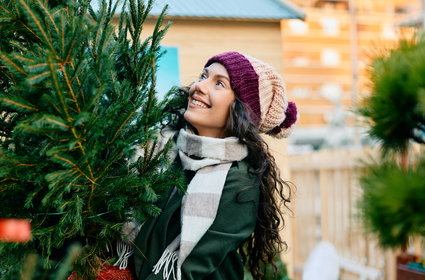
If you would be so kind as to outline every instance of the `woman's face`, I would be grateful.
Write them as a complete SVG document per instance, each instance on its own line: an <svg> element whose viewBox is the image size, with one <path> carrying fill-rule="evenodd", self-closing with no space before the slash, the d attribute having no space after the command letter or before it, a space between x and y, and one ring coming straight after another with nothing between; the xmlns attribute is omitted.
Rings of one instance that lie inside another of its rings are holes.
<svg viewBox="0 0 425 280"><path fill-rule="evenodd" d="M189 92L188 106L184 116L187 121L196 128L200 136L205 136L219 138L225 137L224 130L229 114L230 107L235 99L235 94L230 85L230 79L227 71L225 67L218 63L214 63L203 70L198 80L190 87Z"/></svg>

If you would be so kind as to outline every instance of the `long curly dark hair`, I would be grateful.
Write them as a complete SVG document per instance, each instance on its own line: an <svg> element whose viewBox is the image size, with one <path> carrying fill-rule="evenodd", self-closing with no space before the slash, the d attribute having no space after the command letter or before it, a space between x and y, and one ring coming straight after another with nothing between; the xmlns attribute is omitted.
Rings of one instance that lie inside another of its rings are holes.
<svg viewBox="0 0 425 280"><path fill-rule="evenodd" d="M245 265L248 267L254 279L261 279L264 275L267 264L271 264L275 273L278 271L273 258L282 251L287 249L287 244L281 239L280 232L285 225L283 217L283 210L291 211L288 206L292 192L293 186L289 183L281 179L279 170L273 157L270 152L267 144L260 135L251 118L250 108L237 98L232 104L230 110L229 118L225 127L226 136L233 136L238 138L241 142L247 146L248 152L247 160L250 168L249 171L257 175L260 180L260 201L256 225L254 232L240 248L239 252ZM188 87L183 87L176 93L180 102L174 102L174 108L168 108L176 116L171 123L169 121L166 125L171 125L176 129L189 126L195 131L197 130L184 120L182 109L187 107Z"/></svg>
<svg viewBox="0 0 425 280"><path fill-rule="evenodd" d="M276 274L276 266L274 262L274 257L283 250L287 250L287 245L280 236L280 232L284 226L283 212L283 208L290 210L288 205L292 191L291 185L281 179L279 169L276 164L274 157L270 154L268 146L261 136L251 120L249 108L240 100L236 99L231 106L229 117L226 127L226 131L228 135L238 137L248 148L248 153L247 160L251 169L249 170L260 178L260 201L256 226L254 232L248 239L244 246L239 250L243 261L247 264L254 279L261 279L264 274L265 265L262 270L261 264L271 264Z"/></svg>

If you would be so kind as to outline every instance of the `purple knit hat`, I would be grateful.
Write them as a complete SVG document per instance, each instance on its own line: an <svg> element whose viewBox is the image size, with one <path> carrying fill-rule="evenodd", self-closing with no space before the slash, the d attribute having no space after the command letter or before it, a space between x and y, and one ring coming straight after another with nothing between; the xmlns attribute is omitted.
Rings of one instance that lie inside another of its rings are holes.
<svg viewBox="0 0 425 280"><path fill-rule="evenodd" d="M293 128L297 119L297 109L295 103L291 102L288 103L281 78L271 66L255 58L236 52L226 52L214 56L208 60L204 67L207 67L215 62L222 64L226 69L229 75L232 88L240 100L246 104L251 110L251 118L254 123L260 132L268 134L277 138L283 138L288 136Z"/></svg>

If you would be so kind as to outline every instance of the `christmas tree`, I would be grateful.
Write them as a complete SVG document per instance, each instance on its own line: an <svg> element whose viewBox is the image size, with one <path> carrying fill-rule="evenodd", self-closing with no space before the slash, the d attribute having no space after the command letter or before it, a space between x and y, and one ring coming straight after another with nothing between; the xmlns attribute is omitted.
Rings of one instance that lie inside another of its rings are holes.
<svg viewBox="0 0 425 280"><path fill-rule="evenodd" d="M21 263L27 254L35 252L40 255L44 267L49 268L65 257L68 245L77 240L84 246L75 268L83 279L92 279L98 272L102 264L110 261L114 254L109 253L120 233L123 223L131 219L141 222L148 216L158 214L159 210L154 204L169 188L180 184L180 174L168 167L170 163L164 151L154 153L157 131L165 121L173 117L165 112L170 108L170 100L158 101L155 95L155 82L157 62L161 55L160 42L168 27L162 24L163 13L158 19L155 29L149 37L142 38L143 25L152 6L152 1L133 0L125 1L116 26L112 23L119 3L101 1L99 10L94 11L89 0L1 0L0 5L0 183L0 217L24 218L31 221L33 238L27 244L0 243L0 279L17 279Z"/></svg>

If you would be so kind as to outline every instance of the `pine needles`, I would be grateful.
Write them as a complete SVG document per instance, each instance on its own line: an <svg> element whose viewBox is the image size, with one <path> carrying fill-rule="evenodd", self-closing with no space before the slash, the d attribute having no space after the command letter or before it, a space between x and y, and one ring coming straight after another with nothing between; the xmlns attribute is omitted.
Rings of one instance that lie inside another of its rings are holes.
<svg viewBox="0 0 425 280"><path fill-rule="evenodd" d="M31 219L34 239L28 245L0 244L2 255L9 255L0 261L0 267L16 267L26 252L35 251L41 254L44 264L47 268L63 258L63 248L76 239L85 246L77 268L85 280L93 277L100 264L112 257L105 252L120 234L121 225L133 215L141 221L148 216L159 213L154 203L167 190L180 182L180 174L172 169L164 152L153 154L156 133L163 120L166 102L159 102L155 97L156 63L161 55L160 42L168 27L163 25L161 16L152 35L142 39L143 25L152 6L152 1L131 0L125 1L118 31L112 23L118 3L102 1L99 12L92 9L89 0L76 0L47 2L40 0L11 0L0 4L0 133L1 140L0 183L1 217L15 217ZM136 146L143 150L142 156L131 162L136 156Z"/></svg>
<svg viewBox="0 0 425 280"><path fill-rule="evenodd" d="M423 154L409 164L408 159L409 149L413 143L425 144L425 38L418 36L411 40L401 41L398 47L390 52L375 59L371 66L371 78L373 85L373 91L370 97L366 98L360 111L363 116L367 117L371 125L370 134L382 143L383 151L382 157L378 163L369 166L360 181L364 192L360 205L365 223L372 232L378 235L381 246L387 248L407 247L410 237L417 235L425 236L425 210L424 206L425 196L425 159Z"/></svg>

